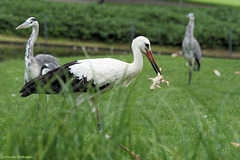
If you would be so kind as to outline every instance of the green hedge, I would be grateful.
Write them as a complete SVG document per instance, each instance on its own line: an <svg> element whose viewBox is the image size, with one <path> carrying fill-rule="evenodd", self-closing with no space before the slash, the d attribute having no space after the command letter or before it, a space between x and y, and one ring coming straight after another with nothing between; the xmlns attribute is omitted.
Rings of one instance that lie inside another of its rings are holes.
<svg viewBox="0 0 240 160"><path fill-rule="evenodd" d="M240 19L239 8L224 7L208 8L187 8L145 5L133 5L105 4L101 5L95 4L66 3L62 2L53 2L38 0L0 0L0 34L25 36L31 31L27 30L16 31L14 28L33 15L40 22L40 36L44 37L43 24L43 13L47 16L48 31L49 37L56 38L60 37L63 38L79 39L84 40L93 40L109 42L116 42L123 43L130 42L131 36L131 23L134 22L135 30L135 36L139 35L143 35L149 38L152 43L162 45L174 45L181 46L182 41L184 36L185 28L188 22L186 15L190 12L195 13L195 36L199 41L203 48L223 48L228 46L228 38L229 30L233 29L233 47L240 46L240 27L239 23Z"/></svg>

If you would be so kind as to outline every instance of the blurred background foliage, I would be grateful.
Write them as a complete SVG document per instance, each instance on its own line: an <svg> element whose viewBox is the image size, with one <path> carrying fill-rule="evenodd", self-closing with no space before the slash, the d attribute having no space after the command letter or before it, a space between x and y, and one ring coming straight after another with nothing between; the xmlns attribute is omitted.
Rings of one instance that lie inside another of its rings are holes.
<svg viewBox="0 0 240 160"><path fill-rule="evenodd" d="M63 124L63 119L75 104L75 95L68 94L64 95L52 95L49 102L48 117L45 122L45 115L46 95L40 95L42 107L40 111L39 121L35 124L36 109L38 105L35 95L25 98L20 98L19 91L23 85L24 65L24 45L21 51L14 50L19 46L10 47L0 46L0 133L0 159L7 158L4 156L30 156L34 159L62 159L66 160L79 159L96 159L123 160L134 159L117 145L121 144L127 147L142 158L151 160L160 159L168 160L197 159L211 160L220 159L240 159L240 149L232 146L231 142L239 143L240 135L239 117L240 111L239 106L240 92L239 74L234 76L234 72L239 70L239 60L215 59L204 57L202 67L199 73L194 74L193 82L191 87L187 87L187 77L188 71L183 58L171 58L169 56L155 55L156 60L163 69L164 77L172 83L170 87L164 86L160 89L150 93L149 87L151 83L147 78L152 77L154 72L145 57L143 71L137 80L127 88L119 88L105 94L101 98L99 103L101 120L104 132L102 134L97 133L96 114L91 112L92 106L87 102L83 103L69 118L67 122ZM153 44L180 47L188 20L186 16L189 12L193 12L196 18L195 35L200 42L203 48L219 48L227 46L229 30L233 29L233 46L235 50L239 44L240 30L237 23L240 19L238 7L210 6L206 8L199 8L172 6L148 5L108 4L99 5L95 3L86 4L74 3L53 2L41 0L0 0L0 36L7 36L15 38L23 37L28 38L32 29L14 30L17 26L33 15L40 22L40 37L44 37L43 24L43 14L47 17L48 32L49 38L56 38L53 40L66 39L103 42L105 46L114 43L131 43L131 23L135 25L135 36L140 35L147 36ZM87 58L79 55L79 50L74 50L76 57L71 57L67 48L48 48L48 53L61 55L65 52L69 56L64 58L59 56L61 65L78 59ZM130 62L133 55L109 55L108 51L105 56L97 54L91 58L110 57ZM41 53L46 49L35 47L34 53ZM222 73L218 78L213 72L216 68ZM104 133L111 135L111 140L104 139ZM6 58L7 53L11 56Z"/></svg>
<svg viewBox="0 0 240 160"><path fill-rule="evenodd" d="M235 7L217 6L204 8L182 7L177 6L143 5L109 4L98 5L97 3L77 3L55 2L39 0L10 0L0 0L0 34L11 35L25 36L29 34L30 30L23 30L20 32L16 32L15 28L29 17L33 16L40 22L40 31L39 36L44 37L43 24L43 15L45 14L47 18L48 32L49 37L56 38L65 38L85 40L95 40L109 43L113 42L122 43L129 43L131 40L131 24L134 23L135 32L135 36L143 35L151 39L152 44L174 46L181 46L182 41L185 33L185 28L188 23L188 18L185 17L189 12L193 12L195 15L195 35L201 44L203 48L225 48L228 46L229 32L231 28L233 31L233 49L236 49L240 42L240 28L238 22L240 19L239 8Z"/></svg>

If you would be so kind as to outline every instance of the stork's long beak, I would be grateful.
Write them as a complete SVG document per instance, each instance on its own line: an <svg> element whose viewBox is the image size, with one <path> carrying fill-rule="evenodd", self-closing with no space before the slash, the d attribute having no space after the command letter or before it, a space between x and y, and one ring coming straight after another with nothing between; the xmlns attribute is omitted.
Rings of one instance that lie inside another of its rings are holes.
<svg viewBox="0 0 240 160"><path fill-rule="evenodd" d="M153 68L158 75L159 72L161 76L161 72L157 64L153 55L152 51L150 51L146 50L145 56L146 55Z"/></svg>
<svg viewBox="0 0 240 160"><path fill-rule="evenodd" d="M17 27L16 26L16 30L23 28L26 28L29 23L28 22L24 22L24 23L20 25Z"/></svg>

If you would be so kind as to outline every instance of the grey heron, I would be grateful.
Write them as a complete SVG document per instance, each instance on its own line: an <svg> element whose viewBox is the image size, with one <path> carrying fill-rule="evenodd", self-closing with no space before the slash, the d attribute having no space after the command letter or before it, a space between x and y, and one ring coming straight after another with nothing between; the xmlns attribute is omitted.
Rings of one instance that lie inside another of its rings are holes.
<svg viewBox="0 0 240 160"><path fill-rule="evenodd" d="M193 69L195 71L199 71L200 69L202 53L201 52L201 48L198 41L197 40L194 36L194 14L192 13L190 13L186 16L189 18L189 22L186 28L185 35L184 39L182 44L183 54L187 62L189 69L189 78L188 85L192 84L191 83L191 78Z"/></svg>
<svg viewBox="0 0 240 160"><path fill-rule="evenodd" d="M161 72L156 62L151 50L150 41L146 37L140 36L133 40L132 44L132 48L134 59L132 63L128 63L116 59L110 58L86 59L74 61L66 64L51 71L44 75L39 76L24 85L20 92L22 97L26 97L32 94L41 93L51 94L55 94L67 92L80 92L81 96L85 92L89 92L93 93L89 96L89 100L94 100L94 94L99 91L101 94L106 92L117 86L123 86L127 87L138 76L142 70L143 66L143 54L145 54L150 62L153 68L156 73L161 75ZM97 114L98 130L101 131L101 127L98 112L98 106L95 106L96 112ZM80 99L81 101L75 108L85 100Z"/></svg>
<svg viewBox="0 0 240 160"><path fill-rule="evenodd" d="M57 60L54 56L47 54L39 54L34 57L33 48L38 36L39 30L39 26L38 22L34 17L30 17L23 23L16 28L16 30L24 28L32 28L32 33L26 45L25 60L25 69L24 80L26 84L28 82L37 76L45 74L51 70L55 68L59 67L58 61ZM40 106L39 97L38 100L38 107L36 119L36 121L38 117L38 113L40 109L41 104ZM49 96L48 94L47 97L47 103L48 105ZM47 111L47 105L46 107L46 113Z"/></svg>

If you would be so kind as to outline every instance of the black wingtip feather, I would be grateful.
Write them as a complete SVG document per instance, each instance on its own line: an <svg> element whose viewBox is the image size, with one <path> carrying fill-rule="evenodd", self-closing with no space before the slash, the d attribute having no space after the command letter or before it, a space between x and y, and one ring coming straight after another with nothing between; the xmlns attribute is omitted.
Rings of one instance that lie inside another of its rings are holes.
<svg viewBox="0 0 240 160"><path fill-rule="evenodd" d="M32 80L30 81L24 85L22 89L20 90L21 96L22 97L26 97L37 92L37 88L36 90L37 86L36 83Z"/></svg>
<svg viewBox="0 0 240 160"><path fill-rule="evenodd" d="M199 71L200 69L201 64L200 63L198 59L197 58L195 59L197 63L197 67L194 67L194 71Z"/></svg>
<svg viewBox="0 0 240 160"><path fill-rule="evenodd" d="M73 61L73 62L68 63L60 67L54 69L50 71L46 74L45 75L41 75L31 80L23 86L24 87L20 90L21 96L22 97L26 97L32 94L38 93L38 87L42 87L46 85L47 80L50 80L53 76L59 72L62 72L62 74L65 74L65 71L69 69L69 66L76 64L77 64L77 61ZM49 93L49 91L45 91L45 93ZM60 91L56 91L57 94ZM53 93L55 89L53 88ZM38 84L40 85L37 85Z"/></svg>
<svg viewBox="0 0 240 160"><path fill-rule="evenodd" d="M87 82L87 78L83 76L82 78L78 77L78 78L71 73L69 67L72 65L77 64L77 61L76 61L64 65L53 70L44 75L41 75L33 79L24 85L22 89L20 90L21 96L22 97L26 97L32 94L38 93L53 94L57 94L61 92L87 92L89 88L95 88L95 89L91 91L97 92L99 88L99 90L103 90L107 88L110 84L111 83L107 83L101 86L96 86L93 79ZM63 85L68 85L65 87L61 86ZM67 87L67 91L63 90L66 89ZM71 83L66 83L69 81Z"/></svg>

